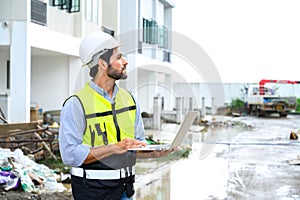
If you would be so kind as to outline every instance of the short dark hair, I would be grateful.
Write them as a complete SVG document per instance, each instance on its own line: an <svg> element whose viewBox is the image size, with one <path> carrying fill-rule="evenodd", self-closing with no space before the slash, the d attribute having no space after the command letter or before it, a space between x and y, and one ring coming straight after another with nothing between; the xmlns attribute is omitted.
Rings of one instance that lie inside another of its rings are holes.
<svg viewBox="0 0 300 200"><path fill-rule="evenodd" d="M103 59L109 66L110 64L110 57L111 57L113 53L113 49L108 49L106 52L99 56L99 59ZM98 64L94 66L90 69L90 71L89 75L94 78L96 75L98 71Z"/></svg>

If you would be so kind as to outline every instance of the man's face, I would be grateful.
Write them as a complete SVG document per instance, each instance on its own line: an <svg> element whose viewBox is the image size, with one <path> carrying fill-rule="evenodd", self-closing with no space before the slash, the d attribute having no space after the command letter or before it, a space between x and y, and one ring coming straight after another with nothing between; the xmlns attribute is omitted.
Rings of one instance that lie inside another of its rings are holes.
<svg viewBox="0 0 300 200"><path fill-rule="evenodd" d="M111 78L116 79L114 80L125 79L127 78L126 68L127 63L128 64L127 60L123 57L122 52L117 48L116 47L113 51L113 53L110 59L110 64L107 69L107 75Z"/></svg>

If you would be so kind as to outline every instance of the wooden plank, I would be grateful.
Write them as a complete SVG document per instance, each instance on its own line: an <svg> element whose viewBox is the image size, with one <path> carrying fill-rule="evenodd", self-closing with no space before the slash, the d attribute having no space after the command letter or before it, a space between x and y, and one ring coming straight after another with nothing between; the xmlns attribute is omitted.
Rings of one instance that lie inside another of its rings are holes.
<svg viewBox="0 0 300 200"><path fill-rule="evenodd" d="M18 135L33 134L35 132L44 131L48 129L48 127L44 128L38 129L35 129L22 131L18 131L9 133L5 133L0 135L0 139L8 137L16 136Z"/></svg>
<svg viewBox="0 0 300 200"><path fill-rule="evenodd" d="M14 132L19 131L27 130L36 129L36 127L37 123L35 122L32 122L28 123L12 123L4 124L0 124L0 135Z"/></svg>
<svg viewBox="0 0 300 200"><path fill-rule="evenodd" d="M57 158L53 153L49 147L45 142L41 142L45 149L50 155L54 160L59 160ZM41 136L37 133L34 133L34 137L35 135L38 139L42 140Z"/></svg>
<svg viewBox="0 0 300 200"><path fill-rule="evenodd" d="M22 142L31 143L46 142L53 142L53 139L25 139L21 140L0 140L0 144L3 143L24 143Z"/></svg>

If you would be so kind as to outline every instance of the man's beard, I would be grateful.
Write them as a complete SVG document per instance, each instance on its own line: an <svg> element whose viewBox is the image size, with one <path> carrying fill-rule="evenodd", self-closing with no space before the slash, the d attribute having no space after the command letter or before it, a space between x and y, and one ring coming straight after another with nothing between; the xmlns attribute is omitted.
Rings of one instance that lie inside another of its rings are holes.
<svg viewBox="0 0 300 200"><path fill-rule="evenodd" d="M123 73L123 69L122 68L122 72L120 72L115 69L110 65L109 64L107 73L109 77L114 79L117 80L121 80L119 79L123 80L127 78L127 74L125 73Z"/></svg>

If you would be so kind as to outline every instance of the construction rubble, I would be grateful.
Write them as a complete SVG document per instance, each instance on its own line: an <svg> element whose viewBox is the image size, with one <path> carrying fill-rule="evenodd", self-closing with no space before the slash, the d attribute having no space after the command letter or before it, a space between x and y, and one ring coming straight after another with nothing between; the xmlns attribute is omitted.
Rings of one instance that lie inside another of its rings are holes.
<svg viewBox="0 0 300 200"><path fill-rule="evenodd" d="M51 169L45 165L36 163L42 160L50 160L59 161L56 155L58 148L58 128L53 126L46 126L36 122L24 123L7 123L0 124L0 188L1 194L14 190L32 193L61 192L67 190L62 183L62 179L65 179L65 175L58 171Z"/></svg>
<svg viewBox="0 0 300 200"><path fill-rule="evenodd" d="M55 171L42 164L38 164L27 156L19 149L12 151L10 149L6 149L0 148L0 190L8 191L17 189L20 187L26 192L36 193L51 192L61 192L67 189L62 184L58 182L61 178Z"/></svg>

